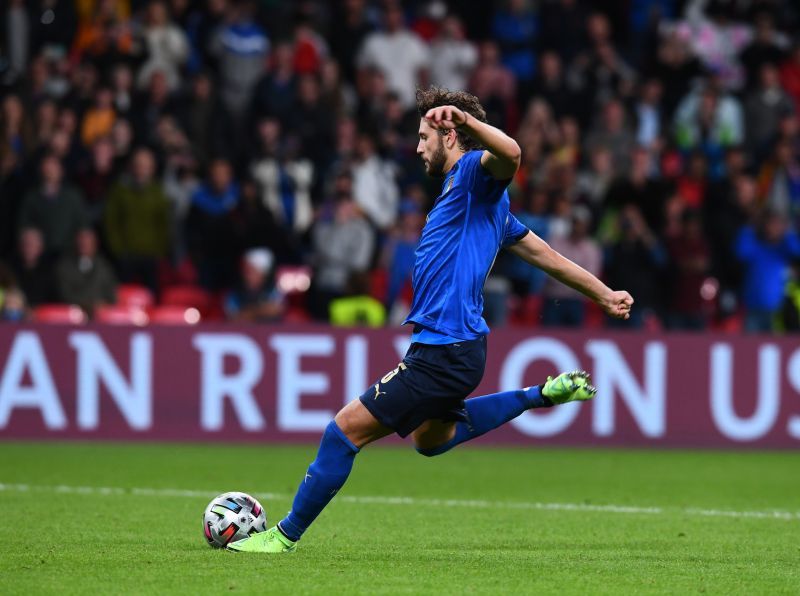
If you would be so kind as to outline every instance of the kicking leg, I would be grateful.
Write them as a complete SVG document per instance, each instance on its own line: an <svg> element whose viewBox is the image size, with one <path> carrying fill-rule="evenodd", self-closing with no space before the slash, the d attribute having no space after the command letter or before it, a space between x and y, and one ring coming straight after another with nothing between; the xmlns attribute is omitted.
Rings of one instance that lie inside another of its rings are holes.
<svg viewBox="0 0 800 596"><path fill-rule="evenodd" d="M359 400L354 400L344 407L328 425L323 435L316 458L309 467L298 489L290 513L274 527L268 531L228 545L231 550L255 552L290 552L295 550L297 541L344 484L352 468L355 457L362 447L393 432L378 422Z"/></svg>
<svg viewBox="0 0 800 596"><path fill-rule="evenodd" d="M459 444L478 437L518 416L528 409L546 407L578 400L581 401L593 398L597 390L590 384L589 375L581 371L576 371L569 373L563 373L541 385L518 390L498 393L465 400L465 407L468 418L468 422L444 422L431 420L424 423L412 434L417 452L428 457L442 454Z"/></svg>

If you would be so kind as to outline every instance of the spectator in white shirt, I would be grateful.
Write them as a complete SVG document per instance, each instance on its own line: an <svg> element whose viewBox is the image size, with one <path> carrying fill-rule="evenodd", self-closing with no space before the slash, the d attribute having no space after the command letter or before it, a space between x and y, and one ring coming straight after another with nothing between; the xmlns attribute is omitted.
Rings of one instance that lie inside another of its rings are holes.
<svg viewBox="0 0 800 596"><path fill-rule="evenodd" d="M466 39L462 23L456 16L448 16L443 20L440 32L431 44L431 82L435 85L454 90L465 90L472 72L477 63L478 54L475 45Z"/></svg>
<svg viewBox="0 0 800 596"><path fill-rule="evenodd" d="M397 216L399 197L399 190L396 179L395 163L383 159L377 154L374 139L368 134L360 134L356 143L356 160L352 168L354 201L377 228L385 230L394 224Z"/></svg>
<svg viewBox="0 0 800 596"><path fill-rule="evenodd" d="M360 50L357 61L359 68L376 67L385 75L389 89L397 94L406 110L415 106L416 88L427 86L428 73L427 68L430 58L429 49L419 36L405 27L403 11L399 6L392 4L385 9L384 18L384 30L372 33L366 38Z"/></svg>

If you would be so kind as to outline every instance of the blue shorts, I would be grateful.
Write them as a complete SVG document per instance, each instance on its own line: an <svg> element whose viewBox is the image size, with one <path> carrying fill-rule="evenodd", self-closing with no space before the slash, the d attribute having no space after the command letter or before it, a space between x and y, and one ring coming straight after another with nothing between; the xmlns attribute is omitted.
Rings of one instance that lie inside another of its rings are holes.
<svg viewBox="0 0 800 596"><path fill-rule="evenodd" d="M432 345L412 343L406 355L396 369L388 373L360 396L360 401L380 423L393 430L402 437L406 437L426 420L467 421L464 400L478 385L483 377L486 359L486 337L444 345Z"/></svg>

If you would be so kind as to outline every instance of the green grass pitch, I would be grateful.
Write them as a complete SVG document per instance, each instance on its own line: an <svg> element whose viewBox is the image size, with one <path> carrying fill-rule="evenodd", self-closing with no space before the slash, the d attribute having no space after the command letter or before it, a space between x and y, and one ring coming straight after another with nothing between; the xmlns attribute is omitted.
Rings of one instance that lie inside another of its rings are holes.
<svg viewBox="0 0 800 596"><path fill-rule="evenodd" d="M376 446L360 453L348 484L305 536L296 554L276 558L211 550L202 537L201 516L208 499L221 491L242 490L260 498L272 523L287 511L293 491L316 447L65 444L0 444L0 504L6 516L0 547L0 594L224 594L690 594L800 594L800 453L785 453L461 448L438 458L424 459L408 448Z"/></svg>

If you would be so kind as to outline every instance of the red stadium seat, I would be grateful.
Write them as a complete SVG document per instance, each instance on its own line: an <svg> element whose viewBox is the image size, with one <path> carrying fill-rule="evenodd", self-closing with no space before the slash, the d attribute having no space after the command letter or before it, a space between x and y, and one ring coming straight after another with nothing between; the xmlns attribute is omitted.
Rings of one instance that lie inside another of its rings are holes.
<svg viewBox="0 0 800 596"><path fill-rule="evenodd" d="M193 285L178 285L165 288L162 292L161 301L161 305L168 306L193 307L204 313L209 307L211 303L211 297L209 293L201 287Z"/></svg>
<svg viewBox="0 0 800 596"><path fill-rule="evenodd" d="M155 307L150 310L150 323L154 324L169 325L193 325L199 323L202 317L200 311L194 307L188 307L176 305L164 305Z"/></svg>
<svg viewBox="0 0 800 596"><path fill-rule="evenodd" d="M33 310L33 319L38 322L54 323L61 324L81 324L86 322L87 316L81 308L75 305L65 304L44 304L37 307Z"/></svg>
<svg viewBox="0 0 800 596"><path fill-rule="evenodd" d="M95 320L100 323L122 325L132 325L140 326L148 324L148 316L145 310L136 306L114 305L98 307L95 312Z"/></svg>
<svg viewBox="0 0 800 596"><path fill-rule="evenodd" d="M153 294L147 287L136 284L123 284L118 287L117 292L117 303L122 306L135 307L142 309L147 309L154 305L155 301Z"/></svg>

